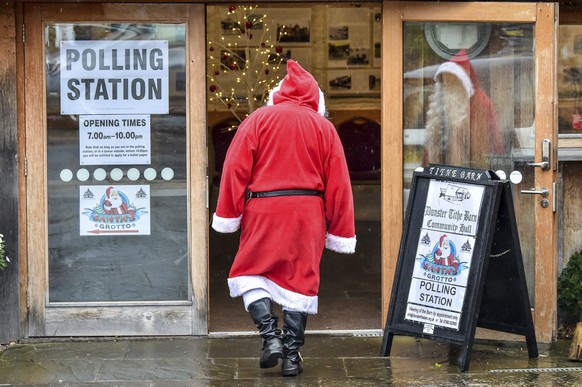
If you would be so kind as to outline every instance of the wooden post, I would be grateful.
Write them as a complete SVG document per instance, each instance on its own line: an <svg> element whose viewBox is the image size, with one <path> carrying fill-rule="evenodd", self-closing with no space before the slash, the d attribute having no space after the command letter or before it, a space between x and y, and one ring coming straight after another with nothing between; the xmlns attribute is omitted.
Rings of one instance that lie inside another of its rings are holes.
<svg viewBox="0 0 582 387"><path fill-rule="evenodd" d="M569 356L569 360L582 360L582 322L578 322L575 331L570 348Z"/></svg>
<svg viewBox="0 0 582 387"><path fill-rule="evenodd" d="M0 50L3 54L3 58L0 62L0 123L0 234L4 235L6 253L11 262L5 270L0 272L0 344L20 339L20 310L19 306L20 294L18 247L18 232L19 228L18 213L18 185L17 132L16 35L15 0L8 0L0 8Z"/></svg>

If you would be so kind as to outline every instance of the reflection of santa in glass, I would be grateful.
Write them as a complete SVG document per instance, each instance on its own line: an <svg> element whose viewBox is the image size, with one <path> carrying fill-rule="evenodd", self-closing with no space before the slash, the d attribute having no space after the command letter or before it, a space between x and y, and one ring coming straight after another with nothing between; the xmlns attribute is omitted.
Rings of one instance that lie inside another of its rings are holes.
<svg viewBox="0 0 582 387"><path fill-rule="evenodd" d="M458 266L458 262L456 262L453 252L452 253L451 243L447 235L443 234L440 238L439 242L439 246L436 251L434 257L435 263L441 265L448 266L452 266L456 269Z"/></svg>
<svg viewBox="0 0 582 387"><path fill-rule="evenodd" d="M460 50L457 54L438 68L434 77L434 90L430 97L426 120L425 148L423 158L423 164L433 163L482 168L490 168L490 164L497 156L505 153L505 140L492 102L484 90L480 87L476 73L467 55L465 50Z"/></svg>
<svg viewBox="0 0 582 387"><path fill-rule="evenodd" d="M106 214L126 214L134 212L129 209L128 204L124 201L120 192L113 187L109 186L106 190L106 198L103 203L103 209Z"/></svg>

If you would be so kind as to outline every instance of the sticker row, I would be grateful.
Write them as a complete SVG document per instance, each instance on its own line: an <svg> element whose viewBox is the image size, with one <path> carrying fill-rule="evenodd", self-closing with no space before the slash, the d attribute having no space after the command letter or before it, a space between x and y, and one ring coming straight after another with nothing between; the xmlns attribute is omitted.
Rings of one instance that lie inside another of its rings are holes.
<svg viewBox="0 0 582 387"><path fill-rule="evenodd" d="M109 173L110 180L119 181L123 179L124 175L131 181L139 180L142 174L138 168L130 168L125 172L119 168L114 168ZM65 182L71 181L75 176L78 180L83 182L88 180L91 176L91 173L86 168L81 168L75 173L69 169L63 169L60 173L60 179ZM97 181L102 181L107 178L108 172L102 168L98 168L93 171L93 179ZM160 170L160 177L164 180L168 181L173 179L174 175L174 172L172 168L167 167ZM149 181L155 180L159 173L153 168L148 168L143 171L143 179L144 178Z"/></svg>

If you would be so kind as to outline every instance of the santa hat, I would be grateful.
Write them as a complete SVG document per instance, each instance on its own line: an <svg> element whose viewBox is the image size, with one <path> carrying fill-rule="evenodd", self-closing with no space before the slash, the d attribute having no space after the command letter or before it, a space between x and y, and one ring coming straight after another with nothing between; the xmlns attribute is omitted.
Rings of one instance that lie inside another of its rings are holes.
<svg viewBox="0 0 582 387"><path fill-rule="evenodd" d="M287 62L287 74L269 93L269 97L267 102L267 106L271 106L280 102L285 98L280 92L283 87L283 93L291 97L306 101L313 108L321 115L324 116L326 111L324 95L321 89L317 86L317 82L310 73L303 69L296 61L289 59ZM317 87L318 99L315 107L311 97L314 90L313 86Z"/></svg>
<svg viewBox="0 0 582 387"><path fill-rule="evenodd" d="M434 80L437 81L438 76L444 73L449 73L454 75L458 78L465 89L470 98L473 96L475 92L476 75L467 55L465 49L462 49L448 61L439 66L434 76Z"/></svg>
<svg viewBox="0 0 582 387"><path fill-rule="evenodd" d="M111 186L107 188L106 191L106 197L109 198L110 198L111 192L111 190L114 188Z"/></svg>

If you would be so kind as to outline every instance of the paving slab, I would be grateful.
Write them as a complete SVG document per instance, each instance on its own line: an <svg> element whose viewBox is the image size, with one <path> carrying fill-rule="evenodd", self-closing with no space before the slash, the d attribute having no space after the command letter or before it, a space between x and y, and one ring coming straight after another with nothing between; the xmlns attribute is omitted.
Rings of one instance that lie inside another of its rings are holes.
<svg viewBox="0 0 582 387"><path fill-rule="evenodd" d="M469 370L461 372L458 367L458 348L447 343L404 336L395 336L390 357L380 356L382 335L360 337L356 335L337 336L333 335L307 334L306 344L302 350L304 373L297 377L285 378L280 375L280 366L270 369L260 369L258 365L262 342L258 337L176 337L49 340L45 339L28 340L3 348L0 354L0 385L69 386L276 386L538 386L569 386L582 385L582 363L568 360L569 342L563 340L541 348L539 358L530 359L524 342L479 341L473 346Z"/></svg>

